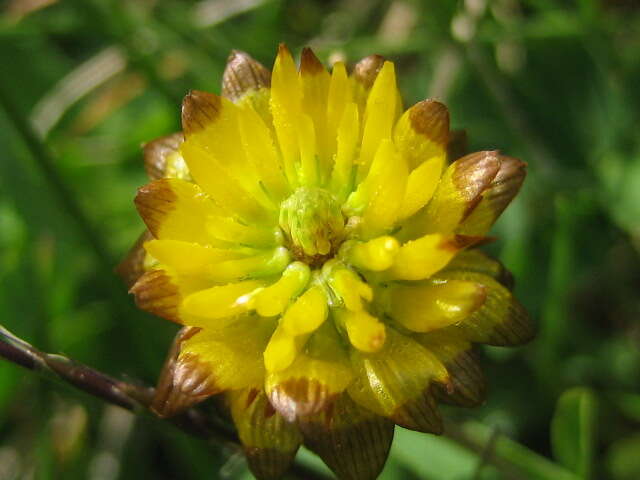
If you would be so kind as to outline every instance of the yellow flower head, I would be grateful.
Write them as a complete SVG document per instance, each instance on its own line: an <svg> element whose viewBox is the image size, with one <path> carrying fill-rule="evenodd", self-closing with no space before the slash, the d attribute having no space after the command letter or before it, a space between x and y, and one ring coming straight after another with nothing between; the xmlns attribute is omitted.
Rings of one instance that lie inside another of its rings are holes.
<svg viewBox="0 0 640 480"><path fill-rule="evenodd" d="M302 442L319 454L341 479L374 479L385 462L395 425L438 434L443 428L436 401L471 406L483 401L483 380L472 350L473 344L512 345L525 342L533 335L526 314L510 293L509 274L496 262L472 247L484 241L488 229L518 191L525 176L525 163L492 150L455 158L455 135L450 134L448 108L434 100L422 101L403 112L393 64L376 55L365 58L348 74L345 65L337 62L328 73L309 48L303 50L299 70L286 47L281 45L271 73L245 53L232 52L224 75L222 96L193 90L182 103L182 133L156 140L145 147L145 163L153 181L139 190L135 203L149 230L143 252L136 249L125 265L126 274L137 281L132 289L139 307L189 327L181 331L161 377L153 408L161 415L169 415L212 395L223 392L253 471L261 479L281 476Z"/></svg>

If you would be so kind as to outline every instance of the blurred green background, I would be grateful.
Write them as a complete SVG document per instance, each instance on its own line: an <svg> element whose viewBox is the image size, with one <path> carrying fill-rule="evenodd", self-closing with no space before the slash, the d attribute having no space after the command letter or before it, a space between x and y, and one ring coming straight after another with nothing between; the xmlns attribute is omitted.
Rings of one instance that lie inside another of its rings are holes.
<svg viewBox="0 0 640 480"><path fill-rule="evenodd" d="M431 96L448 103L454 128L467 128L471 150L498 148L529 163L529 175L522 192L493 230L499 240L488 248L516 274L516 292L539 325L538 339L522 349L484 349L483 363L491 386L487 403L476 410L445 409L455 438L421 435L399 429L382 479L595 479L632 480L640 478L640 26L640 3L636 0L428 0L265 1L261 0L11 0L0 3L0 93L17 108L14 116L0 109L0 323L41 349L65 354L111 374L153 384L176 326L137 311L112 270L143 228L132 203L136 188L144 183L140 143L179 129L179 100L189 88L219 92L224 61L232 48L245 50L270 67L279 41L286 41L294 52L309 44L325 62L341 57L351 61L375 52L395 60L406 105ZM167 423L134 416L0 360L0 479L152 479L251 478L242 459L212 444L186 436ZM50 151L51 165L34 156L17 128L20 117L28 124ZM476 452L460 445L460 438L477 442ZM301 460L318 469L318 461L304 453Z"/></svg>

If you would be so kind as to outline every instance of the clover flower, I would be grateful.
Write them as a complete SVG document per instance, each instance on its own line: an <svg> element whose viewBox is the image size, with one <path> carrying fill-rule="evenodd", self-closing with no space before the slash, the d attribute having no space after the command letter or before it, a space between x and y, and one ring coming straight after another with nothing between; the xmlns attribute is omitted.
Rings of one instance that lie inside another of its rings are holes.
<svg viewBox="0 0 640 480"><path fill-rule="evenodd" d="M393 64L376 55L364 58L349 75L340 61L328 73L310 49L303 49L299 70L286 47L280 46L272 74L244 52L232 52L223 76L222 96L192 90L182 104L182 132L154 141L145 146L145 165L153 181L140 189L134 202L149 231L121 268L135 283L131 289L140 308L186 326L179 334L160 378L153 406L158 415L168 416L213 395L221 394L247 453L248 463L257 478L277 478L285 472L302 442L318 454L341 479L374 479L385 464L395 425L436 435L443 430L437 402L473 407L483 400L484 381L474 353L473 344L516 345L531 339L533 332L526 313L510 292L510 274L498 263L472 247L485 243L487 231L518 191L525 176L525 163L492 150L457 157L446 106L426 99L403 111Z"/></svg>

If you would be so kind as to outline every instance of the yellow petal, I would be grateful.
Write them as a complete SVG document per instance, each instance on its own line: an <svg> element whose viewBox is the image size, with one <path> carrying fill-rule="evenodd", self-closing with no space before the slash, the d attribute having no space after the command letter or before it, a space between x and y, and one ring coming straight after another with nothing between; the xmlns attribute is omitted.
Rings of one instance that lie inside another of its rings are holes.
<svg viewBox="0 0 640 480"><path fill-rule="evenodd" d="M240 185L223 167L220 161L196 143L187 141L182 144L181 151L195 180L228 215L238 216L248 221L254 221L263 222L267 219L265 210L262 205L248 194Z"/></svg>
<svg viewBox="0 0 640 480"><path fill-rule="evenodd" d="M345 106L339 125L337 136L337 149L336 158L330 181L330 189L335 192L340 200L344 200L349 192L351 192L354 180L354 165L357 148L360 138L360 124L357 106L355 103L350 103Z"/></svg>
<svg viewBox="0 0 640 480"><path fill-rule="evenodd" d="M239 129L243 148L251 165L259 174L260 179L269 195L276 203L282 200L288 194L289 189L281 160L274 143L272 133L268 127L252 106L247 106L239 117Z"/></svg>
<svg viewBox="0 0 640 480"><path fill-rule="evenodd" d="M232 282L240 279L251 278L262 278L278 274L283 271L290 262L291 258L289 251L283 247L278 248L245 258L224 261L210 265L208 276L213 281L221 283Z"/></svg>
<svg viewBox="0 0 640 480"><path fill-rule="evenodd" d="M203 182L216 186L216 179L210 177L222 174L234 183L228 186L238 188L253 201L268 210L277 208L272 200L266 195L257 171L247 157L243 148L239 118L246 115L249 110L235 105L227 99L203 92L192 91L184 98L182 111L183 119L198 115L204 118L195 128L187 123L185 127L186 142L182 147L183 154L195 179L207 189ZM262 138L256 135L252 140L257 145ZM270 144L258 146L266 150ZM194 109L198 113L191 113Z"/></svg>
<svg viewBox="0 0 640 480"><path fill-rule="evenodd" d="M390 139L392 129L396 116L397 89L394 64L386 61L376 78L369 95L367 101L364 119L364 126L362 144L360 155L358 162L362 167L363 176L367 172L381 141L385 139Z"/></svg>
<svg viewBox="0 0 640 480"><path fill-rule="evenodd" d="M207 271L207 267L213 263L240 258L244 256L242 252L231 250L204 246L194 243L175 240L152 240L145 243L144 247L148 253L161 263L169 266L177 273L183 275L206 275Z"/></svg>
<svg viewBox="0 0 640 480"><path fill-rule="evenodd" d="M253 280L212 287L189 295L184 301L182 305L183 312L207 320L204 324L200 324L200 322L190 322L193 326L214 327L222 325L220 322L209 322L208 320L217 320L235 316L247 311L249 307L249 299L248 294L263 286L264 282L257 281Z"/></svg>
<svg viewBox="0 0 640 480"><path fill-rule="evenodd" d="M314 123L308 115L303 114L299 117L296 129L300 151L300 170L299 175L300 183L305 186L315 186L320 182L319 160L316 145L316 135Z"/></svg>
<svg viewBox="0 0 640 480"><path fill-rule="evenodd" d="M338 130L338 136L340 134L341 124L346 107L353 103L353 97L352 88L348 78L345 65L341 62L338 62L333 65L329 87L328 97L326 106L327 122L330 134L332 130L335 131L336 126L340 126ZM331 139L330 148L330 152L336 152L336 137L330 135ZM353 104L356 118L357 118L357 105Z"/></svg>
<svg viewBox="0 0 640 480"><path fill-rule="evenodd" d="M335 133L335 126L327 123L327 106L330 76L310 48L304 48L301 55L300 68L300 80L302 92L302 111L311 119L315 134L319 168L319 180L324 182L331 168L333 151L329 151L331 143L329 136L330 129Z"/></svg>
<svg viewBox="0 0 640 480"><path fill-rule="evenodd" d="M301 262L292 262L283 273L280 279L275 283L257 293L254 298L253 306L258 314L265 317L274 316L282 313L293 299L299 295L306 286L310 277L310 270L308 266Z"/></svg>
<svg viewBox="0 0 640 480"><path fill-rule="evenodd" d="M384 57L375 54L362 58L354 67L351 79L353 87L354 99L358 105L360 113L363 115L367 101L367 98L376 79L385 62Z"/></svg>
<svg viewBox="0 0 640 480"><path fill-rule="evenodd" d="M387 269L392 265L400 247L399 243L394 237L388 236L378 237L366 242L358 242L352 241L344 243L340 253L343 254L346 261L359 268L364 270L375 271L382 271Z"/></svg>
<svg viewBox="0 0 640 480"><path fill-rule="evenodd" d="M160 239L168 239L195 242L205 246L216 242L208 234L204 224L208 216L220 214L220 210L202 190L199 186L183 180L166 178L154 181L140 188L135 199L136 208L153 236Z"/></svg>
<svg viewBox="0 0 640 480"><path fill-rule="evenodd" d="M370 181L367 175L369 194L368 203L363 212L360 228L361 235L366 239L388 232L394 225L398 218L407 183L408 172L405 160L394 149L390 141L385 141L381 144L369 174L373 176Z"/></svg>
<svg viewBox="0 0 640 480"><path fill-rule="evenodd" d="M456 235L428 234L416 240L410 241L402 245L391 268L387 271L389 278L401 280L420 280L429 277L447 265L457 252L480 241L480 237L468 237Z"/></svg>
<svg viewBox="0 0 640 480"><path fill-rule="evenodd" d="M310 333L316 330L325 320L328 313L327 298L321 287L317 286L312 286L293 303L285 313L281 320L281 327L290 335L301 335Z"/></svg>
<svg viewBox="0 0 640 480"><path fill-rule="evenodd" d="M383 347L386 339L386 329L384 324L364 310L362 309L357 311L345 310L337 310L335 313L337 320L343 325L347 332L350 343L358 350L365 352L377 352Z"/></svg>
<svg viewBox="0 0 640 480"><path fill-rule="evenodd" d="M242 223L232 217L220 216L210 216L205 223L206 229L211 237L230 245L238 245L254 247L272 247L279 243L279 231L270 225L259 225Z"/></svg>
<svg viewBox="0 0 640 480"><path fill-rule="evenodd" d="M446 106L439 102L432 100L424 100L411 107L399 119L394 129L394 142L399 152L405 157L410 169L414 169L424 162L434 157L446 157L446 150L449 134L449 114Z"/></svg>
<svg viewBox="0 0 640 480"><path fill-rule="evenodd" d="M301 112L302 92L299 77L291 54L284 44L280 44L277 56L273 67L270 104L275 129L284 164L284 170L291 187L298 187L298 182L296 166L299 156L299 148L297 140L296 130Z"/></svg>
<svg viewBox="0 0 640 480"><path fill-rule="evenodd" d="M331 322L325 322L320 329L313 334L307 343L304 352L300 353L290 367L280 371L270 371L267 375L265 383L265 389L273 406L290 421L294 421L302 417L315 414L328 408L335 397L347 388L353 377L348 357L339 336Z"/></svg>
<svg viewBox="0 0 640 480"><path fill-rule="evenodd" d="M521 345L531 340L535 334L535 328L524 307L518 302L510 291L493 278L480 273L464 271L451 271L438 274L437 278L445 281L458 280L473 282L483 285L486 290L486 299L482 306L463 321L444 330L461 332L467 340L474 342L500 346Z"/></svg>
<svg viewBox="0 0 640 480"><path fill-rule="evenodd" d="M308 339L308 335L301 335L295 336L288 333L280 326L278 326L271 337L264 351L264 366L268 372L278 372L284 370L292 364L304 346Z"/></svg>
<svg viewBox="0 0 640 480"><path fill-rule="evenodd" d="M363 309L362 299L369 301L374 297L370 286L361 280L359 276L353 271L337 262L327 262L323 268L323 273L328 279L328 283L337 299L349 310L357 311Z"/></svg>
<svg viewBox="0 0 640 480"><path fill-rule="evenodd" d="M352 363L356 377L348 390L353 401L379 415L390 417L400 425L417 430L441 432L442 423L429 392L431 382L445 382L448 377L447 370L437 357L413 340L388 327L387 332L387 340L383 349L376 353L368 354L353 350L351 356Z"/></svg>
<svg viewBox="0 0 640 480"><path fill-rule="evenodd" d="M430 285L410 286L396 286L391 288L389 310L390 316L408 329L417 332L426 332L446 327L461 322L482 306L486 298L486 290L480 283L451 280L443 283L435 283Z"/></svg>
<svg viewBox="0 0 640 480"><path fill-rule="evenodd" d="M406 190L398 216L400 220L410 217L428 203L431 199L440 179L446 156L443 155L434 157L422 163L410 173L408 177Z"/></svg>
<svg viewBox="0 0 640 480"><path fill-rule="evenodd" d="M445 171L435 191L431 200L425 209L413 218L400 234L401 238L416 238L427 233L453 233L464 219L468 217L478 205L482 199L483 192L488 188L498 172L501 162L497 151L483 151L465 156L451 164Z"/></svg>
<svg viewBox="0 0 640 480"><path fill-rule="evenodd" d="M221 329L205 329L184 342L179 357L182 362L194 359L207 365L217 391L223 391L251 387L260 388L264 382L265 372L261 354L266 346L270 335L274 328L274 322L252 316L247 316Z"/></svg>

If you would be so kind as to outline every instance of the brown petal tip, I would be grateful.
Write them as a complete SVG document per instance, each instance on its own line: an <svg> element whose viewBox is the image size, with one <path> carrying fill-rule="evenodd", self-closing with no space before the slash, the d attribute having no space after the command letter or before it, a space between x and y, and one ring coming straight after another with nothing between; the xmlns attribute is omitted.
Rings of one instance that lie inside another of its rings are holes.
<svg viewBox="0 0 640 480"><path fill-rule="evenodd" d="M185 97L182 103L182 109L181 113L182 119L182 127L185 136L196 133L204 129L215 120L219 113L221 108L221 101L219 96L211 93L195 90L191 90Z"/></svg>
<svg viewBox="0 0 640 480"><path fill-rule="evenodd" d="M445 105L435 100L427 99L418 103L411 108L409 115L410 122L412 127L417 133L425 136L435 143L445 148L449 140L449 111Z"/></svg>
<svg viewBox="0 0 640 480"><path fill-rule="evenodd" d="M269 394L269 398L270 402L273 406L287 421L292 422L301 416L306 416L315 414L327 408L333 400L335 396L330 390L328 386L314 379L309 379L304 378L295 378L287 380L275 386Z"/></svg>
<svg viewBox="0 0 640 480"><path fill-rule="evenodd" d="M456 234L450 237L445 238L440 245L440 249L449 251L456 252L465 248L481 243L485 237L479 236L473 236Z"/></svg>
<svg viewBox="0 0 640 480"><path fill-rule="evenodd" d="M480 151L462 157L453 164L454 168L452 179L453 183L460 192L465 200L470 201L480 200L480 196L489 186L499 171L501 163L500 156L498 151Z"/></svg>
<svg viewBox="0 0 640 480"><path fill-rule="evenodd" d="M177 197L175 193L171 188L169 181L165 179L159 179L139 188L136 196L134 200L135 206L150 232L157 237L159 229L167 214L175 208L175 204Z"/></svg>
<svg viewBox="0 0 640 480"><path fill-rule="evenodd" d="M301 56L300 71L303 75L315 75L320 73L324 71L324 67L320 61L314 53L310 47L303 48Z"/></svg>
<svg viewBox="0 0 640 480"><path fill-rule="evenodd" d="M136 305L141 309L174 322L179 323L178 307L181 301L181 296L177 287L172 281L168 274L163 270L158 269L144 273L131 288L129 292L134 295Z"/></svg>
<svg viewBox="0 0 640 480"><path fill-rule="evenodd" d="M173 416L221 391L216 387L208 364L201 362L196 355L187 354L178 356L172 362L168 361L159 380L155 395L150 409L159 416L165 418ZM200 329L196 329L191 335L195 334Z"/></svg>
<svg viewBox="0 0 640 480"><path fill-rule="evenodd" d="M359 82L367 89L371 88L378 74L384 63L385 59L383 56L375 54L363 58L354 66L353 75L355 79Z"/></svg>
<svg viewBox="0 0 640 480"><path fill-rule="evenodd" d="M222 95L234 102L238 101L247 93L251 91L270 86L271 74L263 65L248 54L234 49L229 56L223 75L222 86Z"/></svg>

